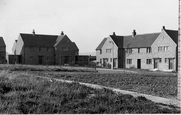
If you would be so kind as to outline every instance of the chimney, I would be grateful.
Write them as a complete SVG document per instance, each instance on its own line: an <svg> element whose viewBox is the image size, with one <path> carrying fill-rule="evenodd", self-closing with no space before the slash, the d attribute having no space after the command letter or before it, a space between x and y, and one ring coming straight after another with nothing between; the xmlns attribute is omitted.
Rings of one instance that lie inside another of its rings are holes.
<svg viewBox="0 0 181 115"><path fill-rule="evenodd" d="M165 26L163 26L162 30L165 30Z"/></svg>
<svg viewBox="0 0 181 115"><path fill-rule="evenodd" d="M35 32L33 28L33 32L32 32L35 37Z"/></svg>
<svg viewBox="0 0 181 115"><path fill-rule="evenodd" d="M65 32L61 31L61 35L64 35L64 33Z"/></svg>
<svg viewBox="0 0 181 115"><path fill-rule="evenodd" d="M132 37L135 37L136 36L136 32L137 31L133 30L132 35Z"/></svg>
<svg viewBox="0 0 181 115"><path fill-rule="evenodd" d="M116 36L115 32L113 32L113 36Z"/></svg>

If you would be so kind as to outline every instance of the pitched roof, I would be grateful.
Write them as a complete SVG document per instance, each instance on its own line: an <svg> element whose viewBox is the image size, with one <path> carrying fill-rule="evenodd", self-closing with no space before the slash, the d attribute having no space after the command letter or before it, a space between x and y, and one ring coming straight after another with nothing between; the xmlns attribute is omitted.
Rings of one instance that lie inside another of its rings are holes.
<svg viewBox="0 0 181 115"><path fill-rule="evenodd" d="M118 47L119 48L123 48L123 45L124 41L123 43L124 39L124 36L110 35L110 36Z"/></svg>
<svg viewBox="0 0 181 115"><path fill-rule="evenodd" d="M161 33L150 33L152 34L147 34L137 35L133 37L131 36L125 36L124 39L124 48L136 48L141 47L139 48L144 47L151 47L152 44L156 39L159 35Z"/></svg>
<svg viewBox="0 0 181 115"><path fill-rule="evenodd" d="M61 43L61 40L67 35L62 35L58 36L58 38L56 39L56 43L53 45L56 46L60 41Z"/></svg>
<svg viewBox="0 0 181 115"><path fill-rule="evenodd" d="M30 34L26 34L20 33L20 35L22 38L24 42L24 45L27 46L46 46L44 47L50 46L48 47L53 47L56 42L58 36L56 35L46 35L34 34L36 35Z"/></svg>
<svg viewBox="0 0 181 115"><path fill-rule="evenodd" d="M108 38L104 38L101 42L96 49L97 50L101 50L102 47L107 39Z"/></svg>
<svg viewBox="0 0 181 115"><path fill-rule="evenodd" d="M165 31L172 39L177 45L178 43L178 31L174 30L165 30Z"/></svg>
<svg viewBox="0 0 181 115"><path fill-rule="evenodd" d="M6 46L4 41L3 37L0 37L0 46L4 46L5 47Z"/></svg>

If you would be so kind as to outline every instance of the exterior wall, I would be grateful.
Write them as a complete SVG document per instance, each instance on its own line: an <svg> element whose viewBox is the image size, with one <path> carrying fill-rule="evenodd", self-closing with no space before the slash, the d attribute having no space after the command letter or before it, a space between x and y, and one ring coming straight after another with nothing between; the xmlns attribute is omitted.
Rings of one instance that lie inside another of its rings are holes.
<svg viewBox="0 0 181 115"><path fill-rule="evenodd" d="M16 48L14 49L16 49L16 53L13 55L23 55L24 51L23 53L24 43L20 35L16 44Z"/></svg>
<svg viewBox="0 0 181 115"><path fill-rule="evenodd" d="M152 53L147 53L146 50L148 48L140 48L140 53L138 53L138 48L133 48L132 51L132 53L127 53L125 54L126 58L125 62L126 68L137 68L138 65L137 64L138 59L141 59L141 69L152 69L152 64L148 64L146 63L147 59L152 59L153 55ZM127 59L132 59L132 64L127 64ZM153 64L153 61L152 62Z"/></svg>
<svg viewBox="0 0 181 115"><path fill-rule="evenodd" d="M97 50L96 53L96 62L100 64L99 65L103 66L104 64L103 63L103 59L107 58L108 60L108 61L104 63L109 64L113 65L112 64L112 61L111 61L114 54L114 58L115 62L114 68L118 68L118 47L117 46L114 42L111 37L108 37L104 44L102 48L102 54L100 54L100 50ZM110 53L106 53L106 49L111 49L111 52ZM114 49L114 52L112 52L112 49Z"/></svg>
<svg viewBox="0 0 181 115"><path fill-rule="evenodd" d="M60 43L55 46L55 51L56 57L55 55L56 64L62 65L66 63L75 63L75 56L78 56L79 52L80 51L76 48L72 46L75 44L72 43L68 37L64 37L61 41ZM66 51L65 51L62 49L66 47L67 48L69 49Z"/></svg>
<svg viewBox="0 0 181 115"><path fill-rule="evenodd" d="M54 54L54 47L27 47L26 45L25 49L24 58L25 58L24 61L25 59L25 64L32 64L34 65L41 64L39 61L39 56L42 56L42 64L45 65L53 65L54 63L54 57L55 59Z"/></svg>
<svg viewBox="0 0 181 115"><path fill-rule="evenodd" d="M83 55L78 55L80 56L75 56L75 64L78 64L79 66L83 66L88 64L89 62L89 56Z"/></svg>
<svg viewBox="0 0 181 115"><path fill-rule="evenodd" d="M174 66L173 70L176 70L176 49L177 45L176 44L164 30L162 30L162 32L155 41L152 45L153 58L161 58L162 60L162 62L158 64L158 69L161 70L169 70L168 65L169 67L168 60L165 64L165 58L174 58ZM163 52L162 50L162 52L158 52L158 47L160 46L168 46L168 51Z"/></svg>
<svg viewBox="0 0 181 115"><path fill-rule="evenodd" d="M12 54L16 54L16 48L17 40L15 40L13 46L12 50Z"/></svg>
<svg viewBox="0 0 181 115"><path fill-rule="evenodd" d="M7 63L6 56L6 47L0 47L0 64L4 64Z"/></svg>

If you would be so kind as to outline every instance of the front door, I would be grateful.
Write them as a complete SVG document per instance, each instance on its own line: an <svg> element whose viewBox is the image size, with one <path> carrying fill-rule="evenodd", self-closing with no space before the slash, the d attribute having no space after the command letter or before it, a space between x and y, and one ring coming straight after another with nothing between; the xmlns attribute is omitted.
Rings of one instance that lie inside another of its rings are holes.
<svg viewBox="0 0 181 115"><path fill-rule="evenodd" d="M39 57L39 63L40 65L43 64L43 56L39 56L38 59Z"/></svg>
<svg viewBox="0 0 181 115"><path fill-rule="evenodd" d="M154 59L154 69L157 69L158 67L158 59Z"/></svg>
<svg viewBox="0 0 181 115"><path fill-rule="evenodd" d="M175 69L173 68L174 66L174 59L169 59L169 69Z"/></svg>
<svg viewBox="0 0 181 115"><path fill-rule="evenodd" d="M137 59L137 68L140 69L141 69L141 59Z"/></svg>

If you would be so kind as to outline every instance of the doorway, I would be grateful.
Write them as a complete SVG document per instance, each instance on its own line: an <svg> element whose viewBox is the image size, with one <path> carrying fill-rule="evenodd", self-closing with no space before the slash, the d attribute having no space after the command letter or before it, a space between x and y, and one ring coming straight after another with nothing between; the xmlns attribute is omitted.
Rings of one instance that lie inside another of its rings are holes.
<svg viewBox="0 0 181 115"><path fill-rule="evenodd" d="M141 69L141 59L137 59L137 68L140 69Z"/></svg>
<svg viewBox="0 0 181 115"><path fill-rule="evenodd" d="M158 69L158 59L154 59L154 69Z"/></svg>
<svg viewBox="0 0 181 115"><path fill-rule="evenodd" d="M174 59L169 59L169 69L174 69Z"/></svg>
<svg viewBox="0 0 181 115"><path fill-rule="evenodd" d="M38 56L39 60L39 63L40 65L43 64L43 56Z"/></svg>

